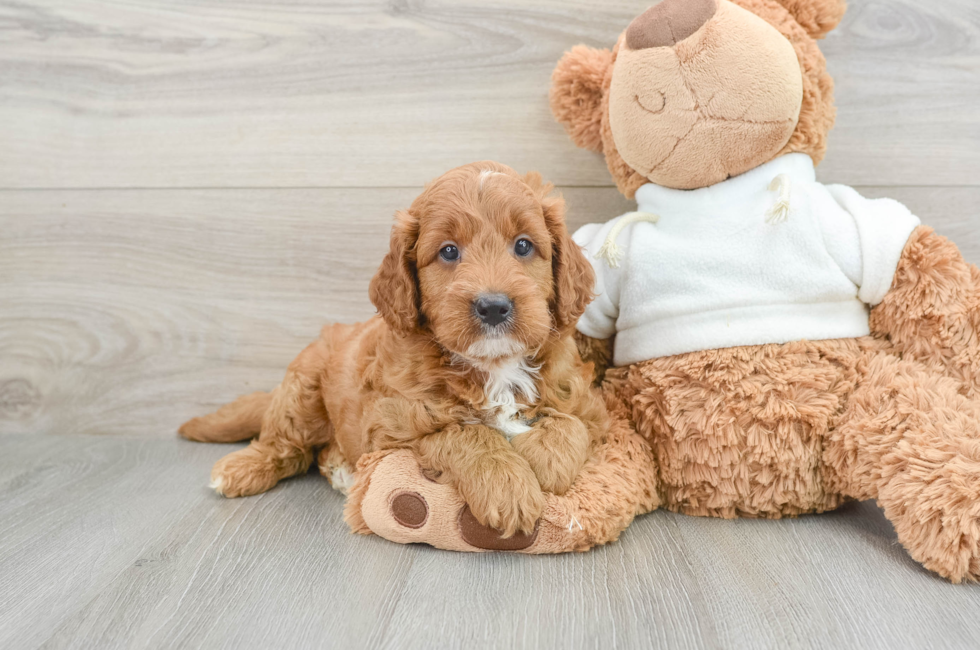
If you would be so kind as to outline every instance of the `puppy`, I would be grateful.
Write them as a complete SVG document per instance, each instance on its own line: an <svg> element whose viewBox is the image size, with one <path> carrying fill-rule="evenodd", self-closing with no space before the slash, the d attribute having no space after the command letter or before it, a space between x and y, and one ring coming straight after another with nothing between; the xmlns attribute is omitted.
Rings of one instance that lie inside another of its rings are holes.
<svg viewBox="0 0 980 650"><path fill-rule="evenodd" d="M594 279L591 266L565 229L563 201L534 173L522 177L504 165L483 161L454 169L427 186L408 211L397 213L388 252L370 286L370 298L381 316L357 325L331 325L292 362L281 385L270 394L258 393L243 397L210 415L186 422L179 431L185 438L203 441L233 441L258 436L249 447L223 457L212 469L212 487L227 497L253 495L270 489L280 480L306 471L320 448L321 460L343 458L349 470L363 453L390 448L411 448L422 464L456 487L478 521L507 535L532 531L544 505L543 491L561 494L567 491L588 457L590 444L604 434L607 415L601 400L590 390L592 367L580 361L572 336L573 326L590 300Z"/></svg>

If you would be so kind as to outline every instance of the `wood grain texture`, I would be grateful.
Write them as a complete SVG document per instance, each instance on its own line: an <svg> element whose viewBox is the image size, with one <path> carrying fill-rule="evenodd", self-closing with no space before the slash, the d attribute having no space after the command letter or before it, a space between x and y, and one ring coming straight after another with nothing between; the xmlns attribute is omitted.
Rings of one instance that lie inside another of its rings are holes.
<svg viewBox="0 0 980 650"><path fill-rule="evenodd" d="M385 254L393 211L408 206L418 190L374 189L370 190L125 191L4 192L0 208L0 432L169 435L184 420L244 392L275 387L293 357L317 336L321 326L331 321L358 322L376 313L367 296L368 282ZM623 212L629 204L612 189L585 190L565 189L576 221L609 208Z"/></svg>
<svg viewBox="0 0 980 650"><path fill-rule="evenodd" d="M493 158L559 183L570 204L570 227L619 215L633 207L613 189L602 158L574 148L546 107L550 72L561 53L579 42L606 47L651 0L311 0L0 1L0 648L349 648L974 648L980 635L980 586L952 586L921 569L898 545L891 527L874 504L851 504L834 513L788 521L707 520L658 512L638 519L617 544L575 556L462 555L349 535L341 519L342 500L315 474L291 480L261 497L223 501L205 487L211 464L234 446L196 445L174 437L176 425L242 393L275 386L291 358L330 320L353 322L372 316L367 283L385 251L392 212L409 204L423 183L457 164ZM970 262L980 262L980 5L974 0L852 0L844 24L821 45L837 82L838 121L819 180L851 184L870 197L895 197L959 245Z"/></svg>
<svg viewBox="0 0 980 650"><path fill-rule="evenodd" d="M603 2L537 0L533 2L330 0L299 2L134 0L126 3L33 0L0 4L0 187L266 187L417 186L455 165L490 157L523 169L540 169L561 185L609 186L610 178L599 156L575 149L551 116L546 101L550 74L562 52L581 42L606 48L651 0ZM976 90L980 85L980 6L973 0L852 0L843 25L823 45L838 85L839 120L823 170L829 179L850 184L974 185L980 171L980 111L976 110Z"/></svg>
<svg viewBox="0 0 980 650"><path fill-rule="evenodd" d="M341 519L342 500L317 474L289 480L264 496L225 501L204 487L211 463L233 447L148 438L68 436L7 436L0 438L0 523L0 648L270 648L670 648L968 648L980 637L980 585L952 586L922 570L897 544L891 528L874 504L851 504L831 514L780 521L698 519L659 511L639 519L617 543L584 554L532 557L503 554L457 554L349 534Z"/></svg>
<svg viewBox="0 0 980 650"><path fill-rule="evenodd" d="M367 298L368 281L385 253L392 213L409 204L417 189L359 190L7 191L0 206L0 274L5 288L0 295L0 433L57 433L170 435L181 422L247 392L275 387L291 359L317 335L321 326L330 321L355 322L369 318L376 312ZM904 201L928 223L955 239L970 262L980 262L980 188L870 188L858 188L871 196L890 195ZM572 229L591 220L606 220L632 207L612 188L564 188Z"/></svg>

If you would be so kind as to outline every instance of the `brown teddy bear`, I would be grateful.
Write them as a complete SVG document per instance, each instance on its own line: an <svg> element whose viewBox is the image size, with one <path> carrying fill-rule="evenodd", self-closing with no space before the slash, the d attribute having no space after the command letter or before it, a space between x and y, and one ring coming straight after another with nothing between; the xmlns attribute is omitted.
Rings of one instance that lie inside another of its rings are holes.
<svg viewBox="0 0 980 650"><path fill-rule="evenodd" d="M775 518L833 509L846 499L877 499L912 558L955 582L980 579L980 319L978 270L964 261L955 246L926 227L894 200L867 200L847 186L824 186L814 179L834 120L833 85L816 42L839 23L845 8L841 0L665 0L633 20L611 51L578 46L566 54L553 73L551 109L578 146L603 153L620 192L638 202L638 212L580 229L574 238L587 249L597 274L597 297L578 323L580 352L602 367L613 360L602 387L611 401L619 400L654 451L661 503L670 510L693 515Z"/></svg>

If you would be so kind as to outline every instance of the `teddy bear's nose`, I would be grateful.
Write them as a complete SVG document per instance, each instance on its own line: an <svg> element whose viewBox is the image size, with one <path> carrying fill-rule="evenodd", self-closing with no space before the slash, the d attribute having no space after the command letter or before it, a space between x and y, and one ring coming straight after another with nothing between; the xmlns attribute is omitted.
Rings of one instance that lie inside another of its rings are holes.
<svg viewBox="0 0 980 650"><path fill-rule="evenodd" d="M655 47L669 47L691 36L715 14L718 0L664 0L657 5L652 7L633 20L626 31L626 44L632 50L636 50Z"/></svg>

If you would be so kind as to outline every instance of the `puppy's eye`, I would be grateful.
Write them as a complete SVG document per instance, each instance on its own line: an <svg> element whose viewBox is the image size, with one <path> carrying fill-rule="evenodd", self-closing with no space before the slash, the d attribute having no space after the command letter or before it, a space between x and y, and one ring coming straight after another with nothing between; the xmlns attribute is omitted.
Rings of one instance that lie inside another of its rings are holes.
<svg viewBox="0 0 980 650"><path fill-rule="evenodd" d="M516 242L514 249L515 254L521 257L526 257L532 253L534 249L532 244L529 240L525 239L521 239Z"/></svg>
<svg viewBox="0 0 980 650"><path fill-rule="evenodd" d="M460 255L457 246L450 244L440 249L439 255L444 261L451 262L458 260Z"/></svg>

